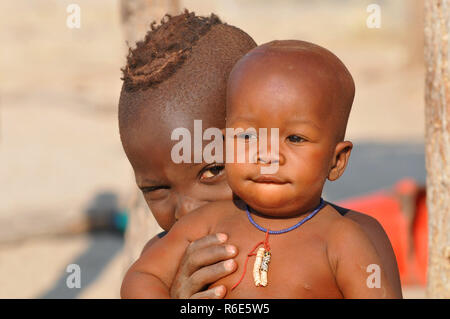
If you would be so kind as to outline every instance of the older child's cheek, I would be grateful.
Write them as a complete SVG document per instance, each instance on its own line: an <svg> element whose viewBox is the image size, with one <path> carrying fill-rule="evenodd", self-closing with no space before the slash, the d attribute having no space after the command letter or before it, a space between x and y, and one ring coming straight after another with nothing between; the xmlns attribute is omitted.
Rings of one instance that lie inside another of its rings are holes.
<svg viewBox="0 0 450 319"><path fill-rule="evenodd" d="M147 205L149 206L151 212L155 218L159 226L168 232L175 222L175 207L169 202L164 203L160 202L161 203L151 201L147 201Z"/></svg>

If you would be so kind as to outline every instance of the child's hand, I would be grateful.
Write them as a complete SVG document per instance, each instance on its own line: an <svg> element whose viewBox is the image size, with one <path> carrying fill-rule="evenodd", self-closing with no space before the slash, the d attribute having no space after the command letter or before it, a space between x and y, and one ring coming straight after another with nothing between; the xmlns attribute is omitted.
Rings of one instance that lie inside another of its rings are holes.
<svg viewBox="0 0 450 319"><path fill-rule="evenodd" d="M226 234L212 234L192 242L187 249L179 267L170 291L171 298L194 298L215 299L224 298L227 289L223 286L217 286L208 290L202 291L206 286L231 273L236 270L236 264L234 260L230 259L237 255L237 247L224 244L228 238Z"/></svg>

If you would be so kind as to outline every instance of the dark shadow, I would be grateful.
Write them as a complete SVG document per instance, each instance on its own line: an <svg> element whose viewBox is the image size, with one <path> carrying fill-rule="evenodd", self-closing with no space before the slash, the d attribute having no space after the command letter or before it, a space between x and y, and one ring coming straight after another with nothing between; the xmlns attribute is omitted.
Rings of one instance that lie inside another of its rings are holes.
<svg viewBox="0 0 450 319"><path fill-rule="evenodd" d="M121 233L114 228L114 215L119 211L117 195L109 191L105 191L97 194L89 201L84 212L88 218L89 228L91 232L86 234L89 238L89 246L83 253L68 264L78 264L81 271L81 288L67 288L66 280L73 272L67 272L65 268L63 272L50 289L38 298L61 299L70 299L75 298L86 288L95 281L109 263L123 247L123 237Z"/></svg>
<svg viewBox="0 0 450 319"><path fill-rule="evenodd" d="M120 210L118 203L118 195L111 191L104 191L95 195L88 203L84 211L90 226L89 229L92 230L114 230L114 217Z"/></svg>
<svg viewBox="0 0 450 319"><path fill-rule="evenodd" d="M50 289L37 298L52 299L70 299L77 298L81 292L97 279L99 275L103 272L106 266L116 255L123 248L123 237L117 234L106 232L98 232L89 234L89 247L79 256L70 262L70 264L78 264L81 270L81 288L68 288L66 281L71 274L64 269L63 272Z"/></svg>

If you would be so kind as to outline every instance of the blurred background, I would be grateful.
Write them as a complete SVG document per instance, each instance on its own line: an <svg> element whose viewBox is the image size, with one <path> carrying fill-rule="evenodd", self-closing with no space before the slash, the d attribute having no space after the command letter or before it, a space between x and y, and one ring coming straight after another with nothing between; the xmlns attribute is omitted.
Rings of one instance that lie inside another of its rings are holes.
<svg viewBox="0 0 450 319"><path fill-rule="evenodd" d="M120 68L124 66L127 53L126 30L121 20L121 0L6 0L0 2L0 177L0 298L117 298L122 277L128 262L125 256L123 233L129 199L137 192L132 171L120 144L117 121L117 107L121 84ZM180 0L178 6L205 16L214 11L225 22L243 29L259 44L276 39L300 39L316 43L331 50L347 65L356 83L356 96L347 131L347 139L353 141L355 146L346 172L340 180L326 185L324 198L373 215L383 224L393 244L401 274L405 297L424 298L426 263L426 211L424 204L425 162L424 157L424 85L422 0L375 1L353 0ZM69 289L66 284L69 264L78 264L81 270L81 288ZM81 28L69 28L66 23L68 16L67 8L72 2L80 6ZM380 7L379 24L374 24L372 3Z"/></svg>

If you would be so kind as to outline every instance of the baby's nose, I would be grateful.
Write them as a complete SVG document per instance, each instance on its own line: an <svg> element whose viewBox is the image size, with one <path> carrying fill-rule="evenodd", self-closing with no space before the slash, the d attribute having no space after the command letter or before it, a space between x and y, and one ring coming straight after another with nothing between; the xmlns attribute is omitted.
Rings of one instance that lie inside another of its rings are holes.
<svg viewBox="0 0 450 319"><path fill-rule="evenodd" d="M257 159L256 163L263 166L264 167L273 167L276 171L278 167L285 165L286 161L286 160L283 154L278 152L270 152L266 153L262 152L262 153L257 154ZM270 172L265 172L268 173Z"/></svg>
<svg viewBox="0 0 450 319"><path fill-rule="evenodd" d="M264 154L258 154L257 162L261 164L272 164L279 163L280 159L278 154L274 155L273 155L270 153L266 153Z"/></svg>

